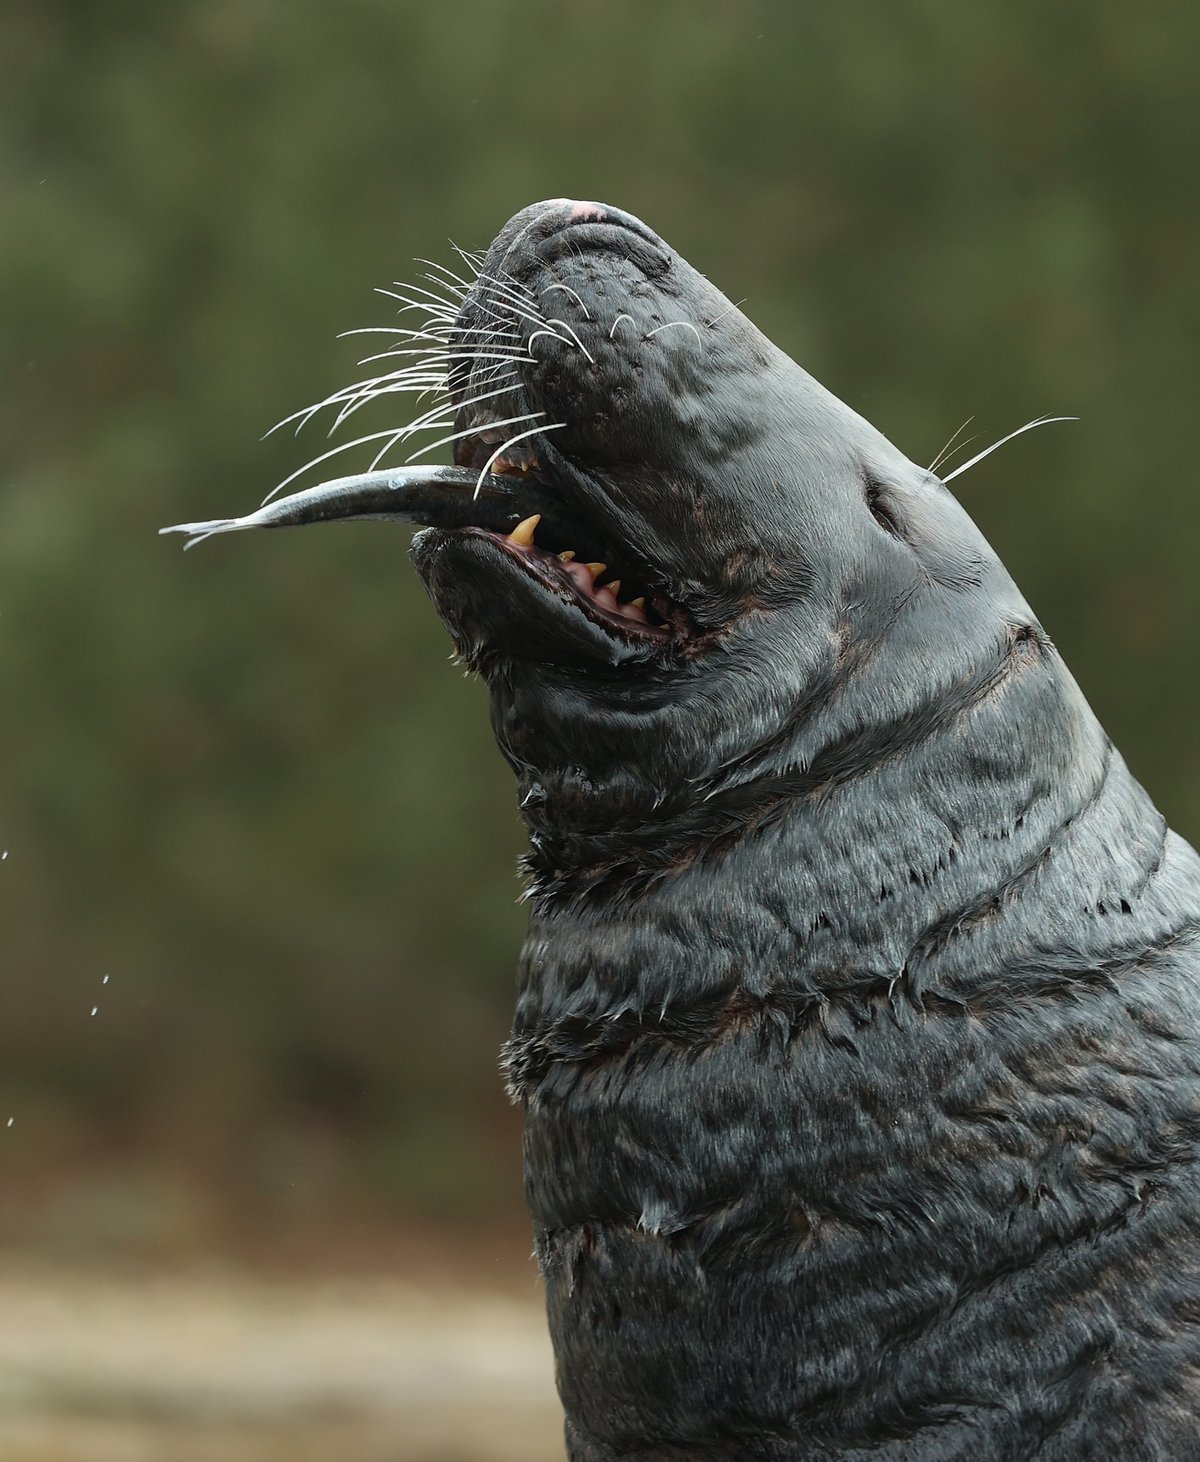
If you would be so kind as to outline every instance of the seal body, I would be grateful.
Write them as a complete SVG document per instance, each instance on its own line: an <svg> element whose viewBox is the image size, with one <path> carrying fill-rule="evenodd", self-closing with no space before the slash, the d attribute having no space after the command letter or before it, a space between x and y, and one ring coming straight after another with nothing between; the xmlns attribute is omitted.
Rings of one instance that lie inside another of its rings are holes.
<svg viewBox="0 0 1200 1462"><path fill-rule="evenodd" d="M1200 864L1132 778L1010 577L947 490L805 373L644 224L614 208L556 200L516 214L462 287L447 347L460 468L494 472L558 505L552 537L534 508L510 536L457 515L416 538L412 557L464 661L487 679L498 743L515 771L529 835L530 926L505 1071L525 1114L525 1170L572 1458L584 1462L772 1459L1176 1459L1200 1454Z"/></svg>
<svg viewBox="0 0 1200 1462"><path fill-rule="evenodd" d="M1200 863L1132 778L1010 577L946 489L803 373L646 227L613 209L555 202L520 213L500 235L480 273L533 301L552 288L563 329L531 340L510 401L557 425L517 467L549 482L651 591L660 641L594 630L590 609L548 592L504 546L434 529L417 539L413 557L462 654L489 680L497 740L516 772L530 839L531 920L506 1071L526 1114L524 1167L574 1460L1180 1458L1200 1448L1200 944ZM471 380L463 377L460 420L472 423ZM477 285L459 320L469 343Z"/></svg>
<svg viewBox="0 0 1200 1462"><path fill-rule="evenodd" d="M526 1169L574 1458L1169 1458L1189 1456L1196 1437L1197 1275L1195 857L1163 824L1041 649L1003 694L955 703L956 714L887 767L868 757L832 789L821 775L785 808L641 893L541 908L533 919L508 1064L526 1108ZM1027 742L1010 716L1031 697L1062 714L1054 737Z"/></svg>

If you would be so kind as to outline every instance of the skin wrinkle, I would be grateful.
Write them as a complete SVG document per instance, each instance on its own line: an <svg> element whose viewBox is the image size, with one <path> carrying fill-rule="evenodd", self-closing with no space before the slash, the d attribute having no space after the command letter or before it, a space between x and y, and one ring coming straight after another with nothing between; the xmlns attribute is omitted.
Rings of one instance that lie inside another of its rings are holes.
<svg viewBox="0 0 1200 1462"><path fill-rule="evenodd" d="M573 1016L539 1032L536 1037L507 1043L503 1064L512 1093L526 1097L543 1078L551 1063L584 1063L589 1073L596 1071L598 1063L627 1057L639 1043L673 1045L695 1057L742 1026L759 1025L765 1040L780 1032L778 1017L785 1017L784 1035L789 1044L813 1016L826 1013L831 1003L842 1002L859 1011L863 1001L884 998L891 1003L898 988L902 990L909 973L907 966L898 977L869 976L861 982L839 985L829 982L809 991L779 991L757 998L736 986L714 1013L701 1006L670 1010L670 1019L649 1020L639 1011L593 1021ZM1077 976L1074 984L1113 984L1121 975L1154 963L1177 946L1200 936L1200 920L1190 920L1156 944L1114 958L1105 965ZM970 998L930 986L912 1001L924 1014L954 1016L1006 1008L1003 994ZM1073 998L1079 991L1059 981L1037 992L1041 998ZM1039 974L1040 967L1032 963L1012 976ZM791 994L796 1008L789 1012L776 1003ZM1009 1002L1029 998L1027 988L1009 998ZM1153 1078L1153 1072L1138 1073Z"/></svg>
<svg viewBox="0 0 1200 1462"><path fill-rule="evenodd" d="M607 878L617 877L625 894L635 893L640 879L684 871L696 858L719 856L729 843L754 834L775 818L785 815L794 801L831 796L849 781L874 773L884 761L900 759L920 741L950 729L957 718L968 714L1020 669L1023 649L1031 643L1013 633L997 666L972 677L955 704L948 696L942 703L884 727L871 726L827 748L804 770L757 780L749 790L737 786L728 793L711 793L696 820L704 823L694 834L687 832L668 842L658 824L623 831L611 838L593 835L581 847L579 838L573 840L574 855L591 859L583 871L583 887L577 890L561 872L554 847L544 843L526 865L537 899L541 882L549 881L554 897L575 892L589 896L603 891ZM640 857L605 862L602 850L608 842L639 843L644 839L646 846ZM832 679L820 686L804 704L809 716L816 705L836 693ZM782 732L767 746L754 749L758 758L786 739ZM723 824L711 819L732 803ZM873 754L856 761L852 753L859 748ZM742 800L750 802L744 809L735 807Z"/></svg>
<svg viewBox="0 0 1200 1462"><path fill-rule="evenodd" d="M458 467L478 469L499 444L479 437L491 419L563 423L514 447L514 459L622 582L643 585L666 629L653 640L608 631L477 530L431 529L414 540L413 559L464 663L487 679L498 746L513 769L527 829L530 923L504 1074L525 1111L524 1164L572 1462L998 1461L1123 1456L1169 1461L1190 1454L1200 1397L1200 1171L1200 859L1172 835L1093 717L1059 655L990 548L944 486L807 375L643 223L607 206L556 202L526 208L503 228L479 268L563 322L521 358L536 325L483 289L468 289L452 331ZM483 350L506 315L516 332L506 393L468 407L496 369Z"/></svg>
<svg viewBox="0 0 1200 1462"><path fill-rule="evenodd" d="M1046 859L1064 828L1077 821L1075 816L1070 818L1053 833L1047 842L1029 864L1009 874L1006 885L1001 886L1000 897L1009 892ZM997 896L990 892L974 897L966 909L962 909L940 921L940 925L947 931L960 926L973 908L986 910L993 905ZM1102 770L1098 783L1083 804L1083 812L1095 803L1106 777L1106 770ZM923 945L931 942L931 933L928 929L915 943L914 949L921 950ZM1111 752L1105 758L1105 768L1111 765ZM932 926L937 931L938 923ZM907 963L912 961L912 955Z"/></svg>
<svg viewBox="0 0 1200 1462"><path fill-rule="evenodd" d="M913 962L927 963L934 959L951 939L970 932L971 926L999 916L1003 906L1028 883L1055 853L1056 848L1072 829L1098 802L1108 781L1113 762L1113 749L1110 745L1106 750L1101 770L1094 789L1078 809L1062 820L1042 849L1023 865L1010 874L994 891L982 894L972 903L937 919L915 943L906 966Z"/></svg>

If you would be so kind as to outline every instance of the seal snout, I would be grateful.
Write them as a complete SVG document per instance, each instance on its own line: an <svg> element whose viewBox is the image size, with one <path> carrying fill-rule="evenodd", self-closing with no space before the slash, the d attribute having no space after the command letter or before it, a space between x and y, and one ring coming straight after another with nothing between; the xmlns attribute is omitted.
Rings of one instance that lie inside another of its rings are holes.
<svg viewBox="0 0 1200 1462"><path fill-rule="evenodd" d="M518 276L536 258L550 264L568 249L575 250L581 245L611 251L634 259L652 275L665 271L671 252L657 233L636 216L614 206L590 200L556 198L529 205L510 219L491 245L485 267L490 272L501 269L507 277Z"/></svg>

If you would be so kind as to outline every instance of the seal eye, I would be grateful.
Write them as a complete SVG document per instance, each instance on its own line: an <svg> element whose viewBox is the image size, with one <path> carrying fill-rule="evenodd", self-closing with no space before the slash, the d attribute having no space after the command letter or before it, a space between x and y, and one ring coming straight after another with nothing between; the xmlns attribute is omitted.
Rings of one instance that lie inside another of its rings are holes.
<svg viewBox="0 0 1200 1462"><path fill-rule="evenodd" d="M894 506L886 498L884 484L869 473L864 477L864 496L869 510L877 523L893 538L905 541Z"/></svg>

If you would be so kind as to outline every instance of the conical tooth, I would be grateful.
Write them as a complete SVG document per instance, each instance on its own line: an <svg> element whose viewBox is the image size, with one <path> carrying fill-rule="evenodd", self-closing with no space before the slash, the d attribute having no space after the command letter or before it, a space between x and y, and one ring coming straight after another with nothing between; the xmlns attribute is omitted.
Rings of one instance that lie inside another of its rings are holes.
<svg viewBox="0 0 1200 1462"><path fill-rule="evenodd" d="M541 518L541 514L534 514L520 522L508 536L508 541L523 547L533 546L535 530Z"/></svg>
<svg viewBox="0 0 1200 1462"><path fill-rule="evenodd" d="M587 569L592 573L594 579L606 570L607 566L604 562L590 562L586 564Z"/></svg>
<svg viewBox="0 0 1200 1462"><path fill-rule="evenodd" d="M619 596L621 585L620 579L614 579L604 586L611 591L615 597Z"/></svg>
<svg viewBox="0 0 1200 1462"><path fill-rule="evenodd" d="M576 555L575 550L569 550L561 552L557 555L560 561L564 563L570 563L575 559Z"/></svg>
<svg viewBox="0 0 1200 1462"><path fill-rule="evenodd" d="M644 610L646 601L644 596L641 596L630 601L628 601L631 607L638 609Z"/></svg>

